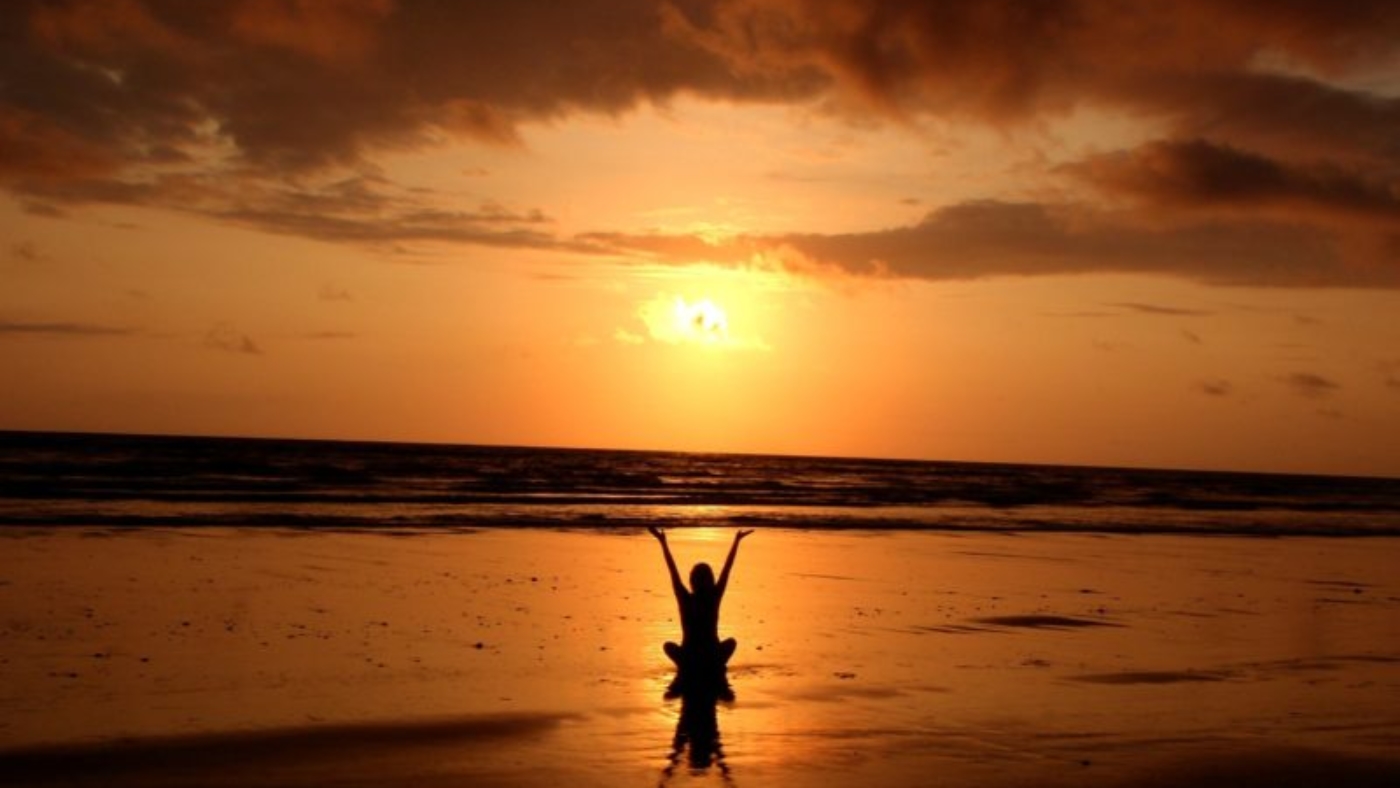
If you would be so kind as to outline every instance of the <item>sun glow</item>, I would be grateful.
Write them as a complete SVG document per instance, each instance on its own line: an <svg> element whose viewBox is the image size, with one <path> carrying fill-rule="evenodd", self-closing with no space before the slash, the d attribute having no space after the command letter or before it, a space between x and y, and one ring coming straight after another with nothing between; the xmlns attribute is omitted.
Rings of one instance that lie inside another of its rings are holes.
<svg viewBox="0 0 1400 788"><path fill-rule="evenodd" d="M732 350L766 349L766 345L756 337L736 336L733 332L728 311L712 298L702 297L692 300L686 297L661 294L642 305L637 313L652 340L668 344Z"/></svg>
<svg viewBox="0 0 1400 788"><path fill-rule="evenodd" d="M719 306L709 299L701 299L692 303L678 297L675 301L674 316L676 332L683 340L708 344L723 342L728 339L728 320L725 311Z"/></svg>
<svg viewBox="0 0 1400 788"><path fill-rule="evenodd" d="M784 270L747 267L737 268L701 264L681 269L669 268L631 270L653 294L638 304L633 315L643 330L638 330L635 323L615 327L614 338L620 343L634 346L655 343L716 352L768 352L773 349L767 338L778 329L782 310L792 305L795 295L812 286L797 282Z"/></svg>

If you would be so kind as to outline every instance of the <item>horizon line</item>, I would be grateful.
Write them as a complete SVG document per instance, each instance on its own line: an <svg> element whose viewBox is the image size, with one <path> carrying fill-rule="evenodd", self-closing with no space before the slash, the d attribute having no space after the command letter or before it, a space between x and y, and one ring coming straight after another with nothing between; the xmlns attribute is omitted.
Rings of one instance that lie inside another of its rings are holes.
<svg viewBox="0 0 1400 788"><path fill-rule="evenodd" d="M1091 470L1120 470L1185 474L1204 474L1400 481L1400 477L1380 474L1349 474L1314 471L1288 471L1230 468L1180 467L1056 462L914 457L884 457L850 454L811 454L753 451L696 450L690 449L521 444L440 440L232 434L8 428L0 426L0 438L12 435L208 440L337 444L364 444L529 451L594 452L629 454L660 454L841 461L872 463L899 463L998 466L1016 466L1034 468L1065 468Z"/></svg>

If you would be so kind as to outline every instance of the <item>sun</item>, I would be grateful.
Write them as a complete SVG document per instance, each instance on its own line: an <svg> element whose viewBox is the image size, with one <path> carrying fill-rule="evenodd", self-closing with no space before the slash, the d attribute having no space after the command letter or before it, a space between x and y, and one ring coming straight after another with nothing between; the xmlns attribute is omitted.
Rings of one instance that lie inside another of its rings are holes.
<svg viewBox="0 0 1400 788"><path fill-rule="evenodd" d="M728 339L728 320L725 311L711 300L706 297L692 303L678 297L675 301L673 313L676 334L686 340L703 343L722 343Z"/></svg>
<svg viewBox="0 0 1400 788"><path fill-rule="evenodd" d="M660 279L669 286L637 304L634 315L646 329L639 334L629 327L620 327L613 333L618 342L633 346L651 342L712 352L766 352L772 349L760 333L776 311L775 300L789 291L787 283L775 272L747 269L734 270L713 266L696 266L683 269L663 268L648 272L648 283Z"/></svg>

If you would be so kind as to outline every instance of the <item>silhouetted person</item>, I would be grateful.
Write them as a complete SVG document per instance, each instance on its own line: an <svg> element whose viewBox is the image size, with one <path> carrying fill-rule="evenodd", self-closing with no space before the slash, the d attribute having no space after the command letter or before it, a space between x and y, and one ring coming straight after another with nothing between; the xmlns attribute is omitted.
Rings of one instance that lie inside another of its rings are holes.
<svg viewBox="0 0 1400 788"><path fill-rule="evenodd" d="M665 653L678 667L678 683L697 681L712 684L722 683L726 665L736 648L736 639L730 638L720 641L718 635L718 620L720 606L740 543L752 530L737 531L717 583L710 565L698 562L691 570L689 590L682 582L664 533L654 526L647 529L661 544L679 609L683 635L681 643L667 642L664 646Z"/></svg>

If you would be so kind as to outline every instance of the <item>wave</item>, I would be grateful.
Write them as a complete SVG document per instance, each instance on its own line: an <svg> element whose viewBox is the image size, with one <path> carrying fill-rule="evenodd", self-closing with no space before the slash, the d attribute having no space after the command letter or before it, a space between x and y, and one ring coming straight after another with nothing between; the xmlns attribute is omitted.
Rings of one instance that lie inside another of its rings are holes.
<svg viewBox="0 0 1400 788"><path fill-rule="evenodd" d="M0 432L0 525L210 525L379 528L544 527L629 528L647 524L848 529L984 530L1265 535L1400 535L1400 480L1339 477L917 461L378 443Z"/></svg>

